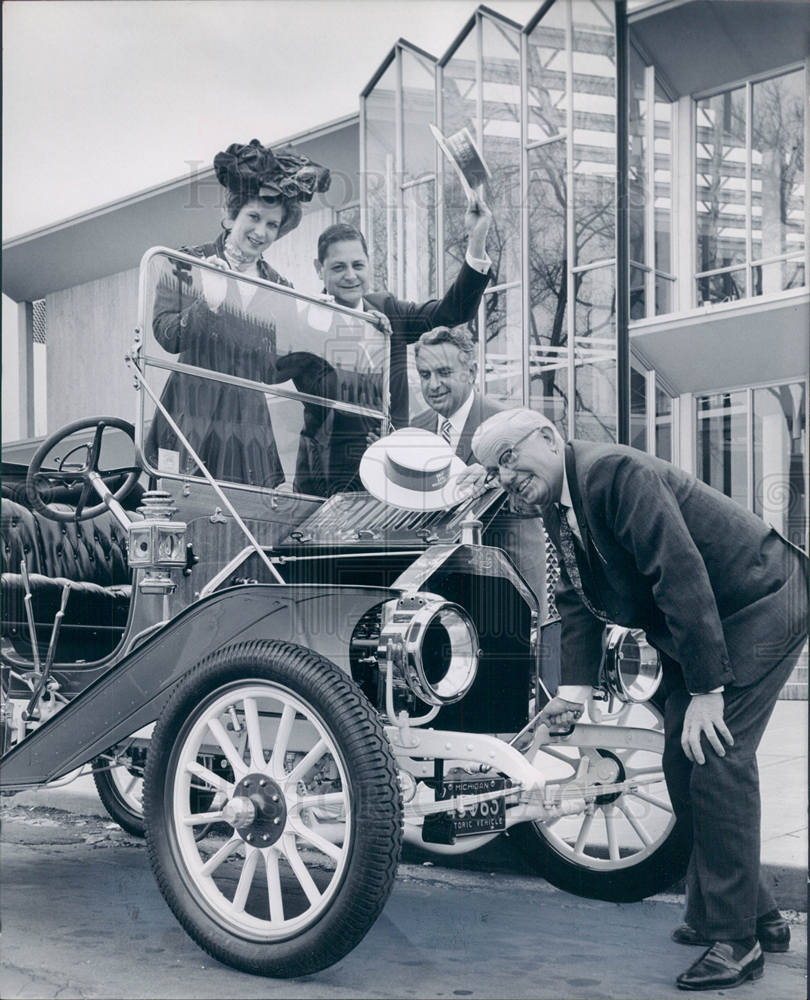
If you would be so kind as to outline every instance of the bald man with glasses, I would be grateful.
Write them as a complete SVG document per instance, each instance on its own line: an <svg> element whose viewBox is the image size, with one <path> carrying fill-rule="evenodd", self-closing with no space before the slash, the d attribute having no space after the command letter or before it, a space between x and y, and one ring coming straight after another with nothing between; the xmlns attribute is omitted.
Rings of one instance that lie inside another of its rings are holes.
<svg viewBox="0 0 810 1000"><path fill-rule="evenodd" d="M663 657L665 698L664 774L678 822L691 833L693 846L687 875L686 921L672 935L680 943L706 946L706 950L676 981L681 990L727 989L763 975L764 951L786 951L790 932L760 874L760 810L756 750L778 695L796 663L807 634L807 557L758 517L679 468L630 447L575 440L565 442L551 421L532 410L514 409L490 417L473 436L472 451L490 479L497 479L521 507L541 514L560 556L561 572L556 604L562 618L562 686L540 715L551 727L567 726L578 719L597 678L605 622L642 628Z"/></svg>

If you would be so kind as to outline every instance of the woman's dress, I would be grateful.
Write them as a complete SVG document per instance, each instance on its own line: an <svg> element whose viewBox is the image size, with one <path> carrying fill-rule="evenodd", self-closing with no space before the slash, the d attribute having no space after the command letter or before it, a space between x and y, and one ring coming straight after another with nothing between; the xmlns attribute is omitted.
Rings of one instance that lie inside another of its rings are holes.
<svg viewBox="0 0 810 1000"><path fill-rule="evenodd" d="M153 312L153 330L158 343L182 363L270 384L276 381L277 346L276 342L278 297L259 288L245 307L242 290L247 287L228 277L225 299L216 311L210 308L199 290L199 271L192 281L191 269L174 260L158 281ZM171 372L160 399L215 479L271 488L285 480L264 393L178 372ZM159 410L151 425L144 453L152 465L167 471L173 464L180 474L199 475L199 470ZM216 254L224 259L224 235L217 242L181 251L203 258ZM259 259L260 277L292 288L292 284ZM178 456L159 455L158 448Z"/></svg>

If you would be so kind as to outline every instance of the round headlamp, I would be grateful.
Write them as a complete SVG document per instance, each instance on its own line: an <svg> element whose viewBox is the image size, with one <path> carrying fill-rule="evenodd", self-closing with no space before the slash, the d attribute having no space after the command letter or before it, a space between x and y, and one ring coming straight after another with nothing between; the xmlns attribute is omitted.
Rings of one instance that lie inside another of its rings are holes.
<svg viewBox="0 0 810 1000"><path fill-rule="evenodd" d="M614 625L608 633L605 651L603 657L602 678L610 693L625 703L642 703L648 701L656 692L661 682L662 670L659 653L648 643L643 629L631 629Z"/></svg>
<svg viewBox="0 0 810 1000"><path fill-rule="evenodd" d="M404 596L395 602L380 636L378 655L383 664L392 644L396 654L395 661L412 693L426 703L437 706L454 703L464 697L470 689L477 674L479 651L477 631L467 612L459 605L447 601L436 595L417 593Z"/></svg>

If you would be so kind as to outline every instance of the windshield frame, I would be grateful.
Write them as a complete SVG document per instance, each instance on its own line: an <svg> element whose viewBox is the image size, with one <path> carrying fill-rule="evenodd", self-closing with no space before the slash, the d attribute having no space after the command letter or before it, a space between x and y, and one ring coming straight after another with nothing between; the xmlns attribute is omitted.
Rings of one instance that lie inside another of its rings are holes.
<svg viewBox="0 0 810 1000"><path fill-rule="evenodd" d="M142 380L148 384L147 369L151 368L194 375L216 382L259 391L267 395L290 399L352 414L371 417L382 422L382 428L390 427L390 372L391 350L390 335L383 333L384 347L382 373L382 407L378 409L286 388L275 387L262 382L168 359L148 353L148 332L152 327L153 290L149 279L151 262L157 257L168 258L219 274L218 267L197 256L163 246L153 246L143 254L139 267L137 363ZM284 296L360 320L375 329L380 329L365 311L348 307L322 297L300 292L291 287L233 271L229 276L241 282L269 289ZM153 467L146 458L145 445L146 392L139 390L138 395L135 443L142 466L149 475L162 479L182 481L205 481L205 476L168 472ZM223 488L265 493L272 495L279 492L278 488L216 479ZM285 489L282 493L324 501L325 497Z"/></svg>

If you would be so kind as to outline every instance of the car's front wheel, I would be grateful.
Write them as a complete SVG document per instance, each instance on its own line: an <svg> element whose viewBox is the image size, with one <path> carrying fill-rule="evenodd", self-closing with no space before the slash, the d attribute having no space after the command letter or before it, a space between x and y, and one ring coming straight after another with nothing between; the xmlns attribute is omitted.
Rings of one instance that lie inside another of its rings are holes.
<svg viewBox="0 0 810 1000"><path fill-rule="evenodd" d="M148 755L144 797L149 858L163 896L191 937L215 958L245 972L280 977L304 975L330 966L355 947L375 921L392 889L401 846L401 802L394 759L379 718L354 682L331 663L303 648L283 642L251 642L220 650L191 671L175 690L156 727Z"/></svg>
<svg viewBox="0 0 810 1000"><path fill-rule="evenodd" d="M572 742L541 746L533 761L546 780L546 794L583 805L581 810L548 822L532 822L515 825L509 835L529 865L554 885L577 895L613 901L636 901L668 889L685 874L689 851L688 837L676 820L666 787L662 766L663 738L663 714L657 699L641 704L626 704L608 721L611 725L636 727L650 730L659 736L656 749L632 747L581 747Z"/></svg>

